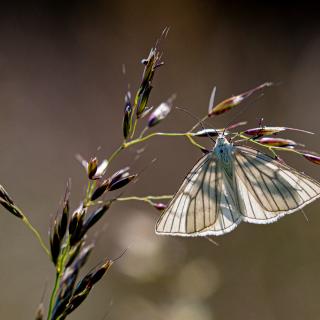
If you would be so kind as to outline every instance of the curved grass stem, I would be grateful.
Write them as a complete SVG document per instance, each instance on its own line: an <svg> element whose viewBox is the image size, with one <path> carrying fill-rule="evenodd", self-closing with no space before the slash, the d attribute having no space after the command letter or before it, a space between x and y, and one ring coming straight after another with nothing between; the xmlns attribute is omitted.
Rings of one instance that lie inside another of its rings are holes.
<svg viewBox="0 0 320 320"><path fill-rule="evenodd" d="M156 136L177 137L185 137L195 146L202 149L204 148L199 144L192 138L192 134L191 132L179 133L175 133L157 132L151 133L145 136L142 135L147 131L143 130L139 138L137 138L127 142L125 141L114 151L108 159L107 159L109 163L113 160L119 155L121 151L139 143L145 142L146 141Z"/></svg>
<svg viewBox="0 0 320 320"><path fill-rule="evenodd" d="M52 291L50 299L48 312L47 319L48 320L50 320L52 315L53 307L56 294L59 284L61 275L60 277L59 271L58 273L57 271L56 276L53 290Z"/></svg>
<svg viewBox="0 0 320 320"><path fill-rule="evenodd" d="M135 196L121 197L116 199L116 201L130 201L134 200L139 201L143 201L147 202L157 200L167 200L172 199L173 195L163 195L159 196L145 196L143 197Z"/></svg>
<svg viewBox="0 0 320 320"><path fill-rule="evenodd" d="M22 220L29 229L34 234L38 241L40 245L49 257L50 257L50 252L46 245L45 244L40 234L37 230L30 222L27 217L23 214Z"/></svg>
<svg viewBox="0 0 320 320"><path fill-rule="evenodd" d="M145 202L153 206L156 204L154 201L163 200L171 200L173 196L174 195L164 195L160 196L149 196L141 197L137 196L121 197L116 199L116 201L140 201Z"/></svg>

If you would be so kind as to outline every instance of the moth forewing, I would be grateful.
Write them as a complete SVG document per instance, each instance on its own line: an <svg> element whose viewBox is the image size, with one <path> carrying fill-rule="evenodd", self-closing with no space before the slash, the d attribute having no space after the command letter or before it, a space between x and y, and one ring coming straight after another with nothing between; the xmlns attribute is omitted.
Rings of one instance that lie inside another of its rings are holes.
<svg viewBox="0 0 320 320"><path fill-rule="evenodd" d="M174 234L187 233L187 226L191 227L190 220L188 223L188 213L196 206L192 201L195 196L200 189L199 184L206 169L209 163L212 163L211 158L211 154L209 153L199 160L197 163L186 177L180 188L171 201L168 206L164 211L158 221L156 227L156 233L163 234Z"/></svg>
<svg viewBox="0 0 320 320"><path fill-rule="evenodd" d="M196 236L219 235L223 234L232 230L240 223L241 218L233 189L233 182L229 179L233 177L232 168L231 150L229 144L226 140L221 140L210 153L203 157L194 167L185 179L180 188L161 216L156 226L156 233L163 234L186 236Z"/></svg>

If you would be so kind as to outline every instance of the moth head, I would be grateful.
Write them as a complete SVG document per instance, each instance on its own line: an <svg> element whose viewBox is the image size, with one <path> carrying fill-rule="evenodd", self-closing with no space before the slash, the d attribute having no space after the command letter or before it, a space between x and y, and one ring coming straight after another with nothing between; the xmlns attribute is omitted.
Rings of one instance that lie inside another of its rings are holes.
<svg viewBox="0 0 320 320"><path fill-rule="evenodd" d="M215 146L214 149L219 152L220 149L223 153L223 150L226 148L224 147L230 144L228 140L227 139L224 134L219 134L216 140Z"/></svg>

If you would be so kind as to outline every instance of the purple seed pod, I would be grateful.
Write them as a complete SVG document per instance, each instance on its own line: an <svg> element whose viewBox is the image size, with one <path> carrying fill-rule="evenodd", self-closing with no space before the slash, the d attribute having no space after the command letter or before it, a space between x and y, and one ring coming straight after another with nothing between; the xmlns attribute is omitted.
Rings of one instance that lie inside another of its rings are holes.
<svg viewBox="0 0 320 320"><path fill-rule="evenodd" d="M251 136L256 136L258 137L266 135L270 135L281 132L286 130L286 128L284 127L272 127L262 126L264 127L253 128L245 130L244 133Z"/></svg>
<svg viewBox="0 0 320 320"><path fill-rule="evenodd" d="M167 208L167 205L162 203L154 203L153 206L154 208L160 211L161 211Z"/></svg>
<svg viewBox="0 0 320 320"><path fill-rule="evenodd" d="M314 134L312 132L300 129L285 127L264 126L263 126L261 127L259 127L246 130L244 133L251 136L258 136L272 135L281 132L289 130L292 131L297 131L310 134Z"/></svg>
<svg viewBox="0 0 320 320"><path fill-rule="evenodd" d="M254 93L266 87L268 87L272 85L272 83L268 82L266 82L255 88L247 91L238 95L234 96L223 101L213 107L209 107L209 111L208 116L219 115L229 110L238 105Z"/></svg>
<svg viewBox="0 0 320 320"><path fill-rule="evenodd" d="M297 144L295 141L287 139L280 138L266 137L262 137L264 138L256 139L256 141L260 143L268 146L279 147L286 147L293 148L298 145Z"/></svg>
<svg viewBox="0 0 320 320"><path fill-rule="evenodd" d="M308 160L314 163L315 164L320 165L320 156L318 155L308 153L304 153L303 156Z"/></svg>

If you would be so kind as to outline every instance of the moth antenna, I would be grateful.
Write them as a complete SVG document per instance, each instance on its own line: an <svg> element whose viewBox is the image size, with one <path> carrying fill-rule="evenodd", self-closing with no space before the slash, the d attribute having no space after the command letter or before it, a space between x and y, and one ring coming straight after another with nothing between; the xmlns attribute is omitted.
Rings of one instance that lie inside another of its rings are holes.
<svg viewBox="0 0 320 320"><path fill-rule="evenodd" d="M204 126L203 122L189 111L188 110L181 107L175 107L175 108L184 112L197 121L198 121L198 125L199 123L201 127L203 130L207 130L206 129ZM215 143L216 141L206 132L207 135L210 139L211 140ZM218 136L219 134L219 133L216 129L212 128L215 132Z"/></svg>
<svg viewBox="0 0 320 320"><path fill-rule="evenodd" d="M231 125L232 127L232 124L243 112L247 110L250 105L250 103L249 103L246 105L240 110L238 112L231 120L223 131L223 136L225 132ZM264 94L265 93L262 93L250 101L251 103L261 98Z"/></svg>

